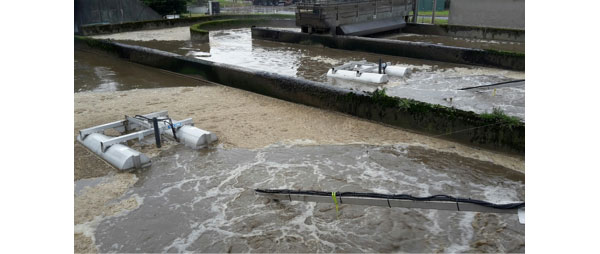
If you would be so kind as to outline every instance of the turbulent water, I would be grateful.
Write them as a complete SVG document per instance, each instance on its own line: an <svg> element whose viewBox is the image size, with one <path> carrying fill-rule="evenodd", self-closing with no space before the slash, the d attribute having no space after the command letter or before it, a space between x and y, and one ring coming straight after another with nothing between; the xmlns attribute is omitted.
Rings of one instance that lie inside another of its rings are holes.
<svg viewBox="0 0 600 254"><path fill-rule="evenodd" d="M338 219L334 204L274 201L255 195L253 190L257 188L394 193L421 196L445 194L499 203L524 200L524 175L490 163L416 146L334 145L297 145L276 145L258 149L224 148L220 147L196 151L177 145L166 149L153 159L153 165L135 175L120 174L77 180L75 184L76 210L82 218L76 219L75 232L91 238L99 252L404 252L524 252L524 225L518 223L517 215L341 205ZM210 51L209 60L282 73L353 89L372 90L375 86L330 80L324 76L324 69L351 60L376 61L381 55L335 50L319 47L252 40L248 28L211 32L211 44L196 44L183 40L151 41L144 32L135 32L134 37L146 39L124 42L149 46L193 57ZM484 111L492 105L520 105L524 91L509 91L523 88L503 88L496 91L460 92L457 88L519 78L519 73L390 56L388 61L413 67L416 71L405 79L394 79L386 86L389 94L442 103L451 95L454 103ZM111 57L75 50L75 91L108 91L171 86L196 86L198 82ZM150 32L154 38L185 36L184 32ZM121 186L123 193L113 190L112 186ZM99 191L93 188L111 182Z"/></svg>
<svg viewBox="0 0 600 254"><path fill-rule="evenodd" d="M524 252L524 225L519 224L516 214L496 214L342 205L337 220L334 204L275 201L254 195L253 188L283 188L305 190L378 192L383 193L403 193L422 196L436 194L446 194L498 202L524 200L524 180L522 175L495 165L412 146L328 145L324 146L273 146L257 150L215 148L210 150L195 151L178 146L163 152L153 163L151 167L138 175L139 180L121 199L135 197L142 205L125 215L108 218L100 222L95 229L95 240L100 252L372 252L484 252ZM76 182L77 192L86 191L77 185L94 185L94 179Z"/></svg>
<svg viewBox="0 0 600 254"><path fill-rule="evenodd" d="M100 36L96 38L111 38L126 43L159 49L187 56L259 70L263 70L325 83L335 86L371 92L378 88L386 88L389 95L453 107L478 113L492 112L495 107L510 115L525 119L525 93L524 82L520 86L479 91L462 91L457 89L484 85L524 78L524 73L520 72L424 60L418 59L333 49L316 46L282 43L251 39L250 28L210 31L210 43L191 43L188 27L144 31L140 31ZM408 76L400 78L392 76L387 84L378 85L327 78L326 73L329 68L351 61L365 60L371 62L377 62L381 58L392 65L409 67L413 70Z"/></svg>

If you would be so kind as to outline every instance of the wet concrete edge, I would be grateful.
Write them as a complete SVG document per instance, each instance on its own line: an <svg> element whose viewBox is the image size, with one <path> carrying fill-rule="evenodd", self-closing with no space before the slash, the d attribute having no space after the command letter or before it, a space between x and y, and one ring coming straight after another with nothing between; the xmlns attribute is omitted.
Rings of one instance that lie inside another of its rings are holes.
<svg viewBox="0 0 600 254"><path fill-rule="evenodd" d="M202 43L209 43L209 31L216 28L221 29L231 29L243 27L258 26L270 26L275 25L279 27L295 27L295 20L291 19L268 18L258 17L260 18L246 19L227 19L215 20L207 21L195 24L190 26L190 30L191 40L195 42Z"/></svg>
<svg viewBox="0 0 600 254"><path fill-rule="evenodd" d="M378 122L427 134L442 135L441 138L493 150L520 154L524 154L525 148L525 123L513 125L499 124L499 119L486 118L472 112L406 99L401 99L389 97L377 97L370 94L358 91L347 90L312 81L261 71L256 71L241 67L185 57L173 53L137 46L79 36L75 36L75 47L89 47L101 50L133 62L184 74L197 75L210 81L272 97L292 102L343 113Z"/></svg>
<svg viewBox="0 0 600 254"><path fill-rule="evenodd" d="M430 35L449 36L475 39L496 40L518 42L525 43L525 30L500 28L486 27L475 27L471 26L427 24L411 23L407 23L406 27L402 28L402 32L409 33Z"/></svg>
<svg viewBox="0 0 600 254"><path fill-rule="evenodd" d="M413 42L397 40L351 36L336 36L317 34L310 34L298 32L277 30L273 29L258 27L252 27L252 38L273 41L288 43L313 44L320 45L331 48L360 51L381 54L430 60L462 64L476 65L521 71L525 71L525 55L520 53L459 47L420 42Z"/></svg>

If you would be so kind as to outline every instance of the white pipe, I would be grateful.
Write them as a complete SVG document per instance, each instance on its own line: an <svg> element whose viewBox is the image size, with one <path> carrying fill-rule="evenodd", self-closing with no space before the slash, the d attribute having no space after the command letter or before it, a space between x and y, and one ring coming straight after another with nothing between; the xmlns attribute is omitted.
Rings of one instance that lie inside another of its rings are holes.
<svg viewBox="0 0 600 254"><path fill-rule="evenodd" d="M144 154L121 144L116 144L111 146L103 153L101 147L101 142L111 138L99 133L88 134L83 141L79 135L77 140L90 150L115 167L121 170L133 169L132 168L149 166L151 162L149 158Z"/></svg>
<svg viewBox="0 0 600 254"><path fill-rule="evenodd" d="M387 66L385 69L385 73L391 76L395 76L402 77L409 73L410 73L410 68L406 67L398 66Z"/></svg>
<svg viewBox="0 0 600 254"><path fill-rule="evenodd" d="M338 70L334 72L330 68L326 75L329 77L344 79L353 80L362 82L366 82L375 83L379 84L388 82L388 77L386 74L370 73L365 73L359 74L355 71L342 70Z"/></svg>
<svg viewBox="0 0 600 254"><path fill-rule="evenodd" d="M193 149L198 149L206 147L211 143L217 141L217 136L213 133L197 128L193 126L185 125L180 128L176 133L178 138L180 142ZM172 130L168 130L164 132L171 136L172 136Z"/></svg>

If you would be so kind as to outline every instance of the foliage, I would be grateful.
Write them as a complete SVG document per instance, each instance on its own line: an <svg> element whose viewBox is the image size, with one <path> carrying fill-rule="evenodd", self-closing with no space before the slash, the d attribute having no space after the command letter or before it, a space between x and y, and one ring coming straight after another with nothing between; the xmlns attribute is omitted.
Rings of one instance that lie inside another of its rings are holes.
<svg viewBox="0 0 600 254"><path fill-rule="evenodd" d="M508 127L511 127L518 126L523 124L518 118L509 116L504 113L500 108L499 108L494 107L492 113L486 113L480 114L480 117L484 119L491 120L497 122L505 123Z"/></svg>
<svg viewBox="0 0 600 254"><path fill-rule="evenodd" d="M378 88L370 94L373 101L382 105L390 107L394 107L398 105L398 99L391 97L386 94L386 90L385 88L381 89L381 90Z"/></svg>
<svg viewBox="0 0 600 254"><path fill-rule="evenodd" d="M143 3L154 10L161 15L176 14L187 12L186 4L186 0L143 0Z"/></svg>

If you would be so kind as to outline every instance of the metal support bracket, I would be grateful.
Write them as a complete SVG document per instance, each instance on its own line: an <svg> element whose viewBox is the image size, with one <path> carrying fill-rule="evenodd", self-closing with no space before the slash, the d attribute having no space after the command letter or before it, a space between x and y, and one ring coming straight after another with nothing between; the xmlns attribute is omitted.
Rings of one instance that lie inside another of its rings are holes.
<svg viewBox="0 0 600 254"><path fill-rule="evenodd" d="M146 136L150 135L154 133L154 129L150 128L136 132L112 138L101 143L101 149L103 153L112 145L125 142L129 140L136 139L142 140ZM182 126L185 125L191 125L192 121L192 117L184 120L174 122L174 125ZM171 127L169 125L162 124L159 128L159 134L163 133Z"/></svg>

